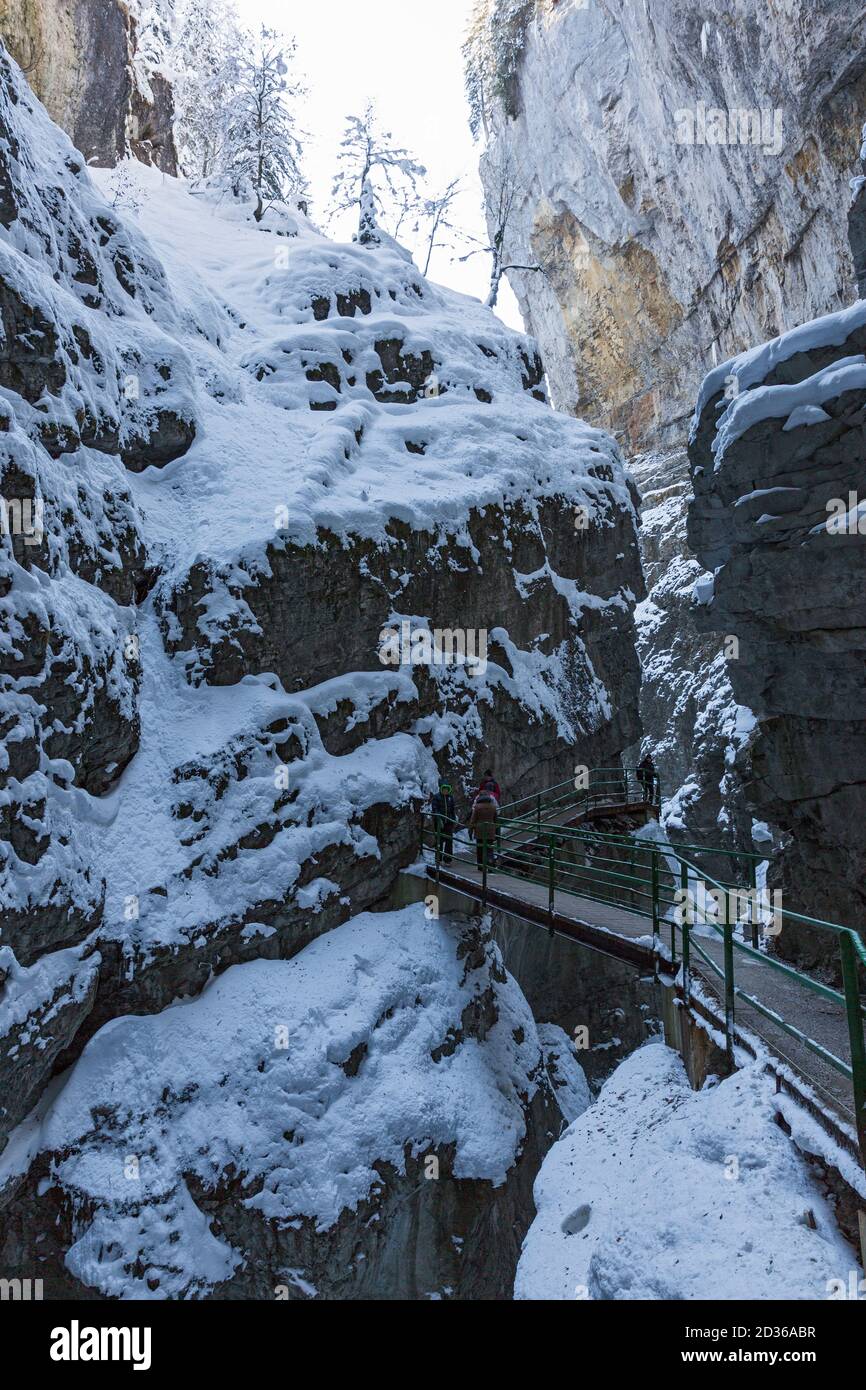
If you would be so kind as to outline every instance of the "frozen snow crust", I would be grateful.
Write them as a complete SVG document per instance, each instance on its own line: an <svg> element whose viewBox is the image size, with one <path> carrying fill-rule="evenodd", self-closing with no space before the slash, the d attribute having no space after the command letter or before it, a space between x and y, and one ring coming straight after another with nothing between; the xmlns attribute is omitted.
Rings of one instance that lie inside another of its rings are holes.
<svg viewBox="0 0 866 1390"><path fill-rule="evenodd" d="M44 1118L34 1117L27 1142L45 1174L40 1187L61 1195L60 1233L52 1233L47 1246L68 1245L64 1263L73 1277L105 1296L128 1298L202 1297L231 1279L271 1279L269 1295L304 1241L338 1239L337 1222L356 1230L351 1245L374 1258L395 1187L405 1204L416 1190L480 1181L487 1190L471 1189L476 1220L509 1178L528 1140L528 1106L546 1090L542 1051L531 1012L488 934L465 919L430 919L421 905L399 911L358 916L315 942L291 961L256 961L226 971L195 1000L147 1018L117 1018L90 1041ZM336 1262L327 1277L363 1288L363 1259L355 1271ZM461 1242L467 1231L456 1218L443 1243ZM316 1288L315 1259L304 1268Z"/></svg>
<svg viewBox="0 0 866 1390"><path fill-rule="evenodd" d="M756 1064L698 1092L692 1092L679 1055L655 1042L630 1055L605 1083L595 1104L578 1117L547 1156L533 1188L538 1214L525 1241L514 1292L521 1299L819 1299L828 1297L830 1280L846 1281L858 1264L794 1145L774 1121L773 1085Z"/></svg>

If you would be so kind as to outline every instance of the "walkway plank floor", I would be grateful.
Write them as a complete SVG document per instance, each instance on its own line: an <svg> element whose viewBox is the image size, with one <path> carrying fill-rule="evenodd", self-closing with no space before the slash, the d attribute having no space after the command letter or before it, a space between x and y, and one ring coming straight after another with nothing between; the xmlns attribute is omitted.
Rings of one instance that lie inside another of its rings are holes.
<svg viewBox="0 0 866 1390"><path fill-rule="evenodd" d="M735 979L738 987L850 1065L849 1040L844 1004L821 997L780 973L766 962L737 951L735 958ZM781 1060L812 1087L822 1102L850 1127L854 1122L851 1082L799 1040L791 1037L747 1002L737 998L735 1006L736 1025L759 1038ZM652 927L649 918L623 908L557 888L554 905L557 915L575 923L577 940L581 925L652 946ZM495 871L488 874L488 888L502 897L512 899L517 913L522 903L546 913L548 909L548 885ZM459 880L463 890L477 900L481 895L481 873L474 865L461 859L442 866L443 875ZM703 988L718 1000L720 1017L724 1017L724 983L693 950L691 963L693 975L699 977ZM719 968L723 968L723 942L711 928L693 929L693 937ZM662 942L670 947L670 923L662 923ZM431 854L427 872L435 875ZM616 943L612 941L610 954L617 955Z"/></svg>

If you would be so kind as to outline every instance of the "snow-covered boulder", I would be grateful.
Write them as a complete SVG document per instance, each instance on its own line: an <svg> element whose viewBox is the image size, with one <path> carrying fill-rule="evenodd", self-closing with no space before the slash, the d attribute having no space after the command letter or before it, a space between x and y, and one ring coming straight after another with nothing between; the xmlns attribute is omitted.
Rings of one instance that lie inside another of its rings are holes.
<svg viewBox="0 0 866 1390"><path fill-rule="evenodd" d="M429 919L420 905L398 912L357 916L289 961L261 960L227 970L195 1000L150 1017L116 1019L91 1040L62 1089L26 1137L32 1175L8 1214L50 1295L93 1293L120 1298L236 1297L331 1298L508 1297L519 1245L529 1220L532 1177L559 1123L532 1014L484 926L466 919Z"/></svg>
<svg viewBox="0 0 866 1390"><path fill-rule="evenodd" d="M775 1120L772 1082L757 1064L699 1092L692 1091L679 1055L660 1043L644 1046L622 1062L605 1084L594 1106L575 1120L544 1161L533 1191L538 1212L524 1243L515 1286L516 1298L563 1300L659 1299L663 1300L826 1299L835 1279L845 1284L858 1259L838 1231L834 1215L800 1155Z"/></svg>

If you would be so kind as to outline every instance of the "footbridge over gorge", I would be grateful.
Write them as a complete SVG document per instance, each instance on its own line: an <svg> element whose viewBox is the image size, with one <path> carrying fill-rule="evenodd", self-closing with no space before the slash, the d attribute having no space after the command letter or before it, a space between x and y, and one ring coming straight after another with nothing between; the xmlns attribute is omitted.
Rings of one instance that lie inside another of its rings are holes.
<svg viewBox="0 0 866 1390"><path fill-rule="evenodd" d="M537 927L653 974L661 986L666 1040L681 1050L695 1085L703 1078L693 1074L695 1036L715 1038L731 1070L745 1057L762 1057L778 1088L794 1096L857 1162L866 1166L866 949L860 934L848 927L786 910L765 890L760 856L716 848L666 842L655 819L657 788L635 771L602 769L590 772L586 786L565 783L501 807L498 844L479 848L459 826L451 844L435 821L425 830L424 853L428 880L476 904L499 909ZM790 924L829 937L837 969L824 979L795 968L777 954L776 942ZM721 878L710 877L699 865L708 856L729 866Z"/></svg>

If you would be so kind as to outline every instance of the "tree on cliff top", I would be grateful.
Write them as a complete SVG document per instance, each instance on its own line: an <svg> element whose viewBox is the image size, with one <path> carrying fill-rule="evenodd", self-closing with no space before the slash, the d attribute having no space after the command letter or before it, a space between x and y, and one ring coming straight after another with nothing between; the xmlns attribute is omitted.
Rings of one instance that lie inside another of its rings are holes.
<svg viewBox="0 0 866 1390"><path fill-rule="evenodd" d="M257 38L239 28L235 9L225 0L185 0L172 59L175 69L176 134L183 171L194 180L225 180L239 193L244 189L256 196L255 217L260 221L268 204L290 193L301 194L306 190L300 166L302 139L290 104L305 92L300 78L288 76L296 45L263 26Z"/></svg>
<svg viewBox="0 0 866 1390"><path fill-rule="evenodd" d="M517 115L519 106L517 84L518 68L527 30L535 9L536 0L475 0L463 46L465 88L470 111L470 127L474 137L490 135L492 118L497 104L510 118Z"/></svg>
<svg viewBox="0 0 866 1390"><path fill-rule="evenodd" d="M226 122L226 169L234 184L239 187L245 179L249 181L256 199L255 219L261 221L267 206L291 193L298 195L305 193L306 184L300 165L303 149L299 130L290 103L305 94L303 82L295 75L290 76L290 66L297 52L294 40L285 41L276 31L263 26L251 52L237 58L235 89Z"/></svg>
<svg viewBox="0 0 866 1390"><path fill-rule="evenodd" d="M244 41L235 11L225 0L184 0L178 12L176 38L171 53L175 115L175 136L181 170L192 181L206 180L220 173L225 150L227 118L237 78L236 56L242 49Z"/></svg>
<svg viewBox="0 0 866 1390"><path fill-rule="evenodd" d="M362 244L375 244L379 239L379 218L388 206L395 216L395 224L391 234L397 236L404 220L421 206L417 184L427 171L403 148L392 145L392 133L380 129L372 102L367 102L362 116L348 116L338 156L339 166L332 186L333 212L337 213L358 207L359 223L356 239Z"/></svg>

